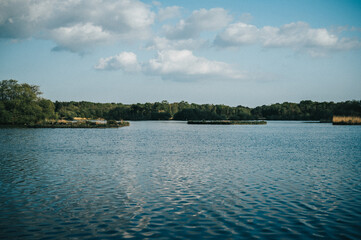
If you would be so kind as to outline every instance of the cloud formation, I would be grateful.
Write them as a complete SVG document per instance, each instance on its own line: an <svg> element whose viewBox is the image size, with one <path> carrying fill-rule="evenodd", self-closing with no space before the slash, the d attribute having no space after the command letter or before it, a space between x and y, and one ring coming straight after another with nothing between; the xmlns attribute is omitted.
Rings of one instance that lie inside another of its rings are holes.
<svg viewBox="0 0 361 240"><path fill-rule="evenodd" d="M200 49L198 48L209 46L209 44L207 40L201 39L186 39L172 40L162 37L156 37L152 39L152 41L147 45L146 49L149 50L178 50L188 49L186 50Z"/></svg>
<svg viewBox="0 0 361 240"><path fill-rule="evenodd" d="M150 34L150 26L154 23L155 15L147 5L137 0L44 0L40 1L17 0L15 1L0 1L0 38L20 39L32 37L51 39L55 41L60 49L66 49L72 51L82 51L84 46L89 46L93 44L107 43L109 40L116 39L120 40L139 39L146 39Z"/></svg>
<svg viewBox="0 0 361 240"><path fill-rule="evenodd" d="M106 58L101 58L98 63L98 64L93 67L98 70L121 70L127 72L142 72L146 74L156 75L168 80L193 81L201 79L244 79L244 74L232 68L232 66L226 63L217 61L212 61L205 58L195 56L192 51L186 50L164 50L158 52L156 57L142 64L138 63L136 55L131 52L123 52L117 55Z"/></svg>
<svg viewBox="0 0 361 240"><path fill-rule="evenodd" d="M298 22L286 24L278 28L276 27L266 26L262 28L240 22L231 24L222 32L217 35L214 42L215 45L221 47L237 47L250 44L260 44L264 47L268 48L277 47L283 47L295 49L297 50L304 49L308 50L311 54L321 51L332 50L347 50L360 47L361 45L359 40L353 40L346 38L340 38L324 28L313 29L306 22Z"/></svg>
<svg viewBox="0 0 361 240"><path fill-rule="evenodd" d="M98 64L94 66L95 69L100 70L122 70L126 72L136 72L141 70L141 68L139 64L138 63L136 54L132 52L122 52L120 54L106 58L101 58L98 63Z"/></svg>
<svg viewBox="0 0 361 240"><path fill-rule="evenodd" d="M104 31L101 26L95 26L89 22L85 24L78 24L73 26L67 27L61 27L50 31L50 36L57 44L59 46L54 49L57 50L69 50L73 52L85 52L89 48L96 44L101 43L106 43L112 39L112 35L108 32Z"/></svg>
<svg viewBox="0 0 361 240"><path fill-rule="evenodd" d="M148 70L153 73L160 75L164 77L168 77L179 76L188 78L191 77L199 78L200 77L214 77L214 76L227 78L238 79L244 77L239 73L235 71L227 64L223 62L211 61L205 58L199 57L194 56L192 52L188 50L165 50L158 52L157 58L149 60Z"/></svg>
<svg viewBox="0 0 361 240"><path fill-rule="evenodd" d="M222 62L216 61L212 61L205 58L199 57L193 55L192 51L186 50L166 50L158 52L157 57L149 60L146 71L150 72L151 74L160 75L164 79L187 80L192 80L208 78L209 79L215 78L232 79L240 79L245 78L243 74L233 69L229 64Z"/></svg>
<svg viewBox="0 0 361 240"><path fill-rule="evenodd" d="M137 42L146 45L141 49L162 51L167 50L192 50L201 48L208 49L213 45L220 48L237 47L246 45L257 44L265 48L288 48L301 52L306 52L313 56L323 55L331 51L336 51L356 49L361 47L361 42L359 38L353 38L341 37L343 32L346 35L353 31L361 30L355 27L341 27L336 32L325 28L311 28L306 22L292 22L279 27L270 26L258 27L248 23L252 18L251 13L245 13L240 16L243 22L232 22L232 16L223 8L202 9L194 11L186 18L173 25L162 25L162 21L179 16L181 7L175 6L169 6L161 8L160 3L153 2L153 8L159 9L157 14L151 10L151 6L144 3L139 0L6 0L0 2L0 38L15 39L25 39L29 38L46 39L54 42L57 46L52 50L64 50L82 54L88 52L95 47L109 44L130 43ZM159 24L152 29L155 23Z"/></svg>
<svg viewBox="0 0 361 240"><path fill-rule="evenodd" d="M213 8L209 10L201 9L193 12L191 16L185 20L181 20L176 26L170 26L168 25L164 27L165 36L170 39L184 39L195 38L199 36L202 31L211 31L218 30L226 26L232 19L232 18L225 9L221 8Z"/></svg>

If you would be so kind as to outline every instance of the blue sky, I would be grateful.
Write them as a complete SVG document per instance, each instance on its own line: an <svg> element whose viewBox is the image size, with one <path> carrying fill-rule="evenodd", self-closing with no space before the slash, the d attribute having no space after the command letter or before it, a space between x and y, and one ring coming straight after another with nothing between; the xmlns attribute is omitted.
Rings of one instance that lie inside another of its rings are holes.
<svg viewBox="0 0 361 240"><path fill-rule="evenodd" d="M56 101L78 101L139 103L167 100L171 102L182 101L219 104L253 106L287 101L294 102L308 99L316 101L341 101L361 98L361 1L285 1L148 1L52 0L32 1L18 0L14 1L1 0L0 5L0 79L12 79L40 86L44 97Z"/></svg>

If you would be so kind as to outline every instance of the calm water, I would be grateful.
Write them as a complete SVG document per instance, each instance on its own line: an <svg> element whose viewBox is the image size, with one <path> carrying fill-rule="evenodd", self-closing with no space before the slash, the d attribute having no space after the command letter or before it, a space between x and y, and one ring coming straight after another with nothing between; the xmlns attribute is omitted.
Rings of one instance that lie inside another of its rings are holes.
<svg viewBox="0 0 361 240"><path fill-rule="evenodd" d="M230 238L243 239L361 239L361 126L334 126L327 124L292 122L270 122L265 126L230 126L188 125L183 122L132 122L131 126L118 129L0 129L0 239L129 239L150 238L169 239Z"/></svg>

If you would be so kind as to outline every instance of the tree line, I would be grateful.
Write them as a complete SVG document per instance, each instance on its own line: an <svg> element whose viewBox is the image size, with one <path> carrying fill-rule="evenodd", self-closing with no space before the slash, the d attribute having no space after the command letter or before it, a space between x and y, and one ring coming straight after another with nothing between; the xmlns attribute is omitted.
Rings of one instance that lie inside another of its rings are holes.
<svg viewBox="0 0 361 240"><path fill-rule="evenodd" d="M226 105L200 104L189 103L184 101L172 103L166 101L151 103L123 104L121 103L96 103L84 101L77 102L73 101L67 102L51 101L40 97L41 93L38 86L26 84L21 84L14 80L4 80L0 82L0 124L5 125L17 125L37 123L49 119L64 119L71 120L75 117L88 118L92 119L103 118L109 120L221 120L321 120L330 121L333 115L346 116L361 116L361 101L356 100L334 103L336 102L316 102L308 100L297 103L292 103L286 102L260 106L253 108L242 106L231 107Z"/></svg>

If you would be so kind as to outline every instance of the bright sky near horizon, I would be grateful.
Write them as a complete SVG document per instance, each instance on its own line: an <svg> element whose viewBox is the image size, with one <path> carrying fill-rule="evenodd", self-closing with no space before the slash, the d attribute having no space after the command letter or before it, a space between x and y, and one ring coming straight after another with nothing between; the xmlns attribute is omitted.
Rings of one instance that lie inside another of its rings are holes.
<svg viewBox="0 0 361 240"><path fill-rule="evenodd" d="M39 85L45 98L61 101L77 101L139 103L167 100L171 102L187 101L201 104L206 103L247 106L251 107L279 102L298 102L302 100L327 101L361 100L361 1L317 0L238 0L163 1L113 0L0 0L0 80L15 79L22 83Z"/></svg>

